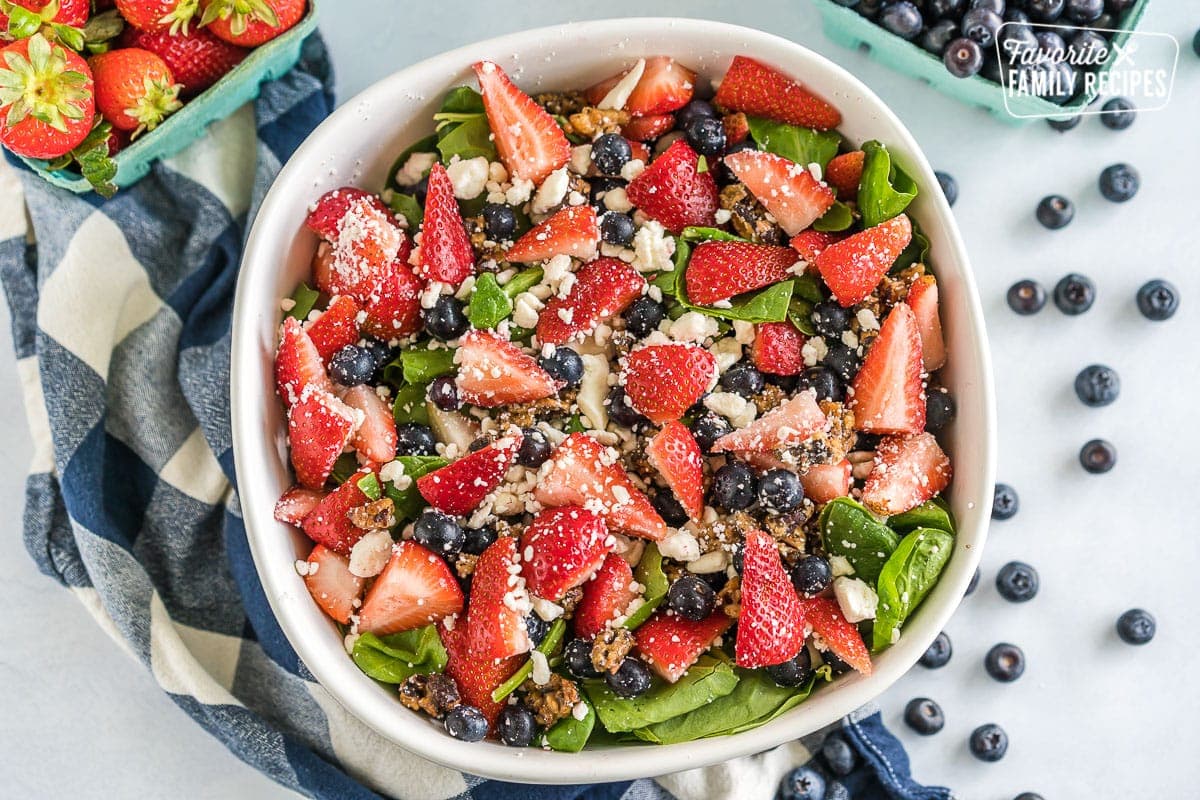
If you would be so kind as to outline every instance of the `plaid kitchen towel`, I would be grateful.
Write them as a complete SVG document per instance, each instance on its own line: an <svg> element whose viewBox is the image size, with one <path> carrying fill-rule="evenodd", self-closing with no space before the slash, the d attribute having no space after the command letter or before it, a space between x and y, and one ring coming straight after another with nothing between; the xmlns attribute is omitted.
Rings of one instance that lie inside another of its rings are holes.
<svg viewBox="0 0 1200 800"><path fill-rule="evenodd" d="M242 244L252 213L285 159L332 107L330 68L322 40L312 37L296 70L263 88L259 100L218 124L188 150L155 166L150 176L106 202L57 190L30 173L0 161L0 271L12 314L14 342L36 454L27 485L24 539L40 569L72 589L103 627L150 670L165 693L237 756L295 792L318 798L531 798L770 798L787 769L809 760L822 739L819 734L752 758L652 780L594 786L531 787L487 781L427 763L389 743L346 713L312 677L281 634L255 574L234 488L228 393L231 309ZM948 791L919 788L909 779L907 757L875 713L863 712L843 722L844 734L860 754L860 769L845 780L856 798L946 799Z"/></svg>

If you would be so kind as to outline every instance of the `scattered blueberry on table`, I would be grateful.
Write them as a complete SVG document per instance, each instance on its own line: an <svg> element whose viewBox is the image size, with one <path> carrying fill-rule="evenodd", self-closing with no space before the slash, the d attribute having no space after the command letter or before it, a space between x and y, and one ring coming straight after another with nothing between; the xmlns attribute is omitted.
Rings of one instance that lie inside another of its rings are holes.
<svg viewBox="0 0 1200 800"><path fill-rule="evenodd" d="M952 647L951 640L945 632L941 632L918 661L925 668L934 669L943 667L950 661L952 654Z"/></svg>
<svg viewBox="0 0 1200 800"><path fill-rule="evenodd" d="M981 570L977 567L965 591L964 596L969 596L975 592L981 579Z"/></svg>
<svg viewBox="0 0 1200 800"><path fill-rule="evenodd" d="M828 770L835 776L842 777L849 775L854 769L857 764L857 758L853 749L840 733L834 732L827 736L822 745L821 755Z"/></svg>
<svg viewBox="0 0 1200 800"><path fill-rule="evenodd" d="M997 574L996 587L1001 597L1011 602L1027 602L1035 597L1039 588L1039 577L1037 571L1030 565L1023 562L1013 561L1004 565Z"/></svg>
<svg viewBox="0 0 1200 800"><path fill-rule="evenodd" d="M1053 299L1056 306L1062 313L1072 316L1084 313L1090 309L1095 302L1096 294L1095 286L1089 278L1077 273L1070 273L1062 278L1056 285L1053 292Z"/></svg>
<svg viewBox="0 0 1200 800"><path fill-rule="evenodd" d="M1101 474L1109 472L1116 464L1117 456L1115 447L1108 441L1101 439L1093 439L1084 444L1080 451L1079 458L1081 464L1086 471L1093 474Z"/></svg>
<svg viewBox="0 0 1200 800"><path fill-rule="evenodd" d="M1082 115L1076 115L1062 119L1048 119L1047 124L1054 130L1060 132L1065 132L1075 129L1082 121Z"/></svg>
<svg viewBox="0 0 1200 800"><path fill-rule="evenodd" d="M1081 402L1090 407L1100 407L1109 405L1117 399L1120 391L1120 379L1115 370L1108 366L1097 364L1093 364L1086 367L1077 374L1074 383L1075 392Z"/></svg>
<svg viewBox="0 0 1200 800"><path fill-rule="evenodd" d="M1075 211L1073 203L1067 198L1060 195L1050 195L1043 198L1039 203L1035 212L1036 219L1046 228L1052 230L1057 230L1066 226L1073 220Z"/></svg>
<svg viewBox="0 0 1200 800"><path fill-rule="evenodd" d="M935 175L948 204L953 207L958 199L959 189L956 179L948 173L941 171L935 171Z"/></svg>
<svg viewBox="0 0 1200 800"><path fill-rule="evenodd" d="M1045 800L1041 795L1031 792L1024 792L1014 798L1014 800Z"/></svg>
<svg viewBox="0 0 1200 800"><path fill-rule="evenodd" d="M824 777L813 768L806 766L801 766L790 771L784 778L781 789L781 800L824 800L826 792L826 783Z"/></svg>
<svg viewBox="0 0 1200 800"><path fill-rule="evenodd" d="M1099 178L1099 188L1102 195L1109 201L1120 203L1126 202L1135 196L1140 186L1140 175L1130 164L1118 163L1104 169Z"/></svg>
<svg viewBox="0 0 1200 800"><path fill-rule="evenodd" d="M1018 646L1008 643L999 643L990 648L985 657L984 663L987 673L994 679L1000 682L1012 682L1020 678L1025 669L1025 657L1023 651Z"/></svg>
<svg viewBox="0 0 1200 800"><path fill-rule="evenodd" d="M923 736L933 735L942 730L945 724L945 719L941 708L934 700L927 698L914 698L905 706L904 719L907 725L914 731Z"/></svg>
<svg viewBox="0 0 1200 800"><path fill-rule="evenodd" d="M1102 112L1100 116L1101 122L1108 128L1112 130L1123 130L1129 128L1134 122L1136 118L1136 109L1132 101L1123 97L1114 97L1105 102L1102 107Z"/></svg>
<svg viewBox="0 0 1200 800"><path fill-rule="evenodd" d="M1179 294L1174 285L1162 279L1155 279L1149 281L1139 288L1136 298L1138 309L1143 316L1152 321L1164 321L1172 317L1178 309L1179 303Z"/></svg>
<svg viewBox="0 0 1200 800"><path fill-rule="evenodd" d="M1156 619L1148 612L1139 608L1134 608L1123 613L1117 620L1116 627L1118 635L1124 642L1134 645L1143 645L1152 640L1156 632Z"/></svg>
<svg viewBox="0 0 1200 800"><path fill-rule="evenodd" d="M830 781L827 787L824 800L850 800L851 796L847 787L839 781Z"/></svg>
<svg viewBox="0 0 1200 800"><path fill-rule="evenodd" d="M1036 281L1029 279L1024 279L1015 283L1007 290L1006 299L1009 306L1015 313L1022 315L1031 315L1037 313L1044 307L1046 300L1046 293L1043 287Z"/></svg>
<svg viewBox="0 0 1200 800"><path fill-rule="evenodd" d="M1019 510L1019 496L1013 487L1004 483L996 483L994 489L994 497L991 518L1001 521L1011 519Z"/></svg>
<svg viewBox="0 0 1200 800"><path fill-rule="evenodd" d="M969 737L969 747L972 754L977 758L986 762L996 762L1003 758L1008 748L1008 736L1000 726L993 723L989 723L977 727Z"/></svg>

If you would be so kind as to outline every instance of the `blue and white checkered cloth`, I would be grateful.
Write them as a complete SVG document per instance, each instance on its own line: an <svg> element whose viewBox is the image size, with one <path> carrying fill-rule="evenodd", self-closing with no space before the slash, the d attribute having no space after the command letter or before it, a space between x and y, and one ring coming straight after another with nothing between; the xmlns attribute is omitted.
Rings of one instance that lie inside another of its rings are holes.
<svg viewBox="0 0 1200 800"><path fill-rule="evenodd" d="M12 313L14 341L36 453L27 485L24 539L39 568L71 589L104 628L151 671L163 691L232 752L283 785L313 798L509 799L771 798L786 770L809 760L823 734L720 766L631 783L566 787L535 787L487 781L425 762L393 745L352 717L313 679L284 637L268 606L249 553L234 482L228 394L231 308L243 241L252 214L282 164L333 105L328 57L319 37L312 37L296 70L263 88L260 99L218 124L188 150L155 166L150 176L106 202L57 190L31 174L0 161L0 273ZM950 792L914 785L903 750L870 710L841 723L864 766L845 780L856 799L946 800Z"/></svg>

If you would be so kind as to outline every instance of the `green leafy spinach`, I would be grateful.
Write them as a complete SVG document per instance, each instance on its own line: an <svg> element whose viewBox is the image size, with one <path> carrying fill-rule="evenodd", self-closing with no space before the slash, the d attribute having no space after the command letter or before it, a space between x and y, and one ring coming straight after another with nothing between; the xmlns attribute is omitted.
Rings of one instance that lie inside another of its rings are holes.
<svg viewBox="0 0 1200 800"><path fill-rule="evenodd" d="M291 299L293 304L287 315L303 322L315 306L319 296L319 292L302 282L296 287Z"/></svg>
<svg viewBox="0 0 1200 800"><path fill-rule="evenodd" d="M429 425L429 417L426 403L427 389L427 384L406 384L401 386L396 390L393 404L393 416L397 424L416 423L424 425Z"/></svg>
<svg viewBox="0 0 1200 800"><path fill-rule="evenodd" d="M902 624L919 605L936 583L941 572L952 554L954 539L953 535L945 531L931 528L917 528L902 539L879 573L876 589L879 599L876 619L873 626L873 649L877 652L892 644Z"/></svg>
<svg viewBox="0 0 1200 800"><path fill-rule="evenodd" d="M401 456L396 459L404 466L404 474L413 480L406 489L401 489L391 482L384 483L387 496L393 500L397 522L417 517L426 506L426 502L419 492L416 483L416 479L447 465L449 461L439 456Z"/></svg>
<svg viewBox="0 0 1200 800"><path fill-rule="evenodd" d="M446 667L447 653L440 639L435 624L381 637L371 633L364 633L357 638L352 649L352 659L359 668L371 678L385 683L400 684L413 675L440 672Z"/></svg>
<svg viewBox="0 0 1200 800"><path fill-rule="evenodd" d="M732 692L739 680L728 658L710 653L700 658L679 681L673 684L657 681L645 694L632 698L621 698L614 694L603 681L588 682L584 688L601 722L608 731L616 733L635 731L692 711Z"/></svg>
<svg viewBox="0 0 1200 800"><path fill-rule="evenodd" d="M858 196L858 207L862 217L864 227L873 227L902 213L919 193L914 180L892 162L891 155L885 146L877 141L868 141L862 146L865 156Z"/></svg>
<svg viewBox="0 0 1200 800"><path fill-rule="evenodd" d="M583 719L576 719L573 715L569 715L556 723L545 732L545 743L553 750L564 752L580 752L587 743L595 727L596 715L594 708L586 698L581 698L581 702L585 704L587 712Z"/></svg>
<svg viewBox="0 0 1200 800"><path fill-rule="evenodd" d="M633 630L648 619L665 597L669 587L669 581L662 567L663 558L653 542L647 544L634 572L635 580L644 587L643 602L634 612L628 615L623 627Z"/></svg>
<svg viewBox="0 0 1200 800"><path fill-rule="evenodd" d="M481 95L470 87L460 86L448 93L440 110L433 116L437 124L437 148L444 162L448 162L456 155L463 159L468 159L482 156L491 161L496 160L496 151L487 119Z"/></svg>
<svg viewBox="0 0 1200 800"><path fill-rule="evenodd" d="M895 532L872 516L862 505L849 498L836 498L823 508L818 520L823 546L828 554L841 556L847 559L854 568L856 576L869 583L874 583L884 566L897 547L899 540Z"/></svg>
<svg viewBox="0 0 1200 800"><path fill-rule="evenodd" d="M751 137L762 149L789 159L806 167L813 162L819 164L823 170L837 153L841 143L841 136L835 131L827 131L823 132L779 122L760 117L750 116L748 120Z"/></svg>
<svg viewBox="0 0 1200 800"><path fill-rule="evenodd" d="M890 517L887 522L888 526L900 533L907 533L918 528L931 528L943 530L951 534L955 534L955 523L948 504L944 498L936 497L904 513Z"/></svg>

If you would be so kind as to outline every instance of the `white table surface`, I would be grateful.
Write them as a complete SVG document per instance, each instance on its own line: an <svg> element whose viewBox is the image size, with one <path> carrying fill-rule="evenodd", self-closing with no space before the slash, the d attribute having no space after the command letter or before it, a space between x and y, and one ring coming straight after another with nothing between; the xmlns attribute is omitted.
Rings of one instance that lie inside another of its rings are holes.
<svg viewBox="0 0 1200 800"><path fill-rule="evenodd" d="M1194 661L1194 586L1200 557L1190 496L1199 479L1191 388L1200 389L1194 342L1200 340L1197 183L1200 179L1200 62L1188 46L1200 18L1188 3L1157 0L1144 18L1143 29L1173 34L1183 46L1174 100L1165 111L1142 115L1131 129L1114 134L1093 118L1065 136L1042 125L1012 128L824 40L813 9L803 0L615 0L584 2L325 0L322 28L332 48L343 100L396 68L452 47L501 33L569 20L638 14L683 15L735 22L788 36L848 66L893 106L922 143L935 167L955 174L962 191L955 211L973 255L993 343L1000 418L999 476L1019 489L1023 508L1014 520L993 525L980 587L949 624L956 654L941 671L915 669L881 699L885 715L909 749L918 779L954 786L966 799L1005 800L1030 789L1052 800L1086 797L1193 797L1200 782L1200 693L1186 671ZM101 632L72 595L36 572L20 541L23 477L32 449L16 391L0 392L0 513L9 532L0 542L0 761L5 768L0 797L103 797L294 798L225 751L159 691L150 675ZM1017 318L1003 303L1004 288L1019 278L1034 277L1049 287L1069 269L1091 275L1100 290L1096 306L1083 317L1066 318L1050 306L1034 318ZM1076 370L1092 362L1109 363L1121 373L1122 398L1107 409L1085 409L1070 389ZM1132 302L1137 286L1151 277L1168 277L1181 289L1184 307L1173 321L1158 326L1140 319ZM1043 586L1035 601L1017 606L999 599L993 583L997 568L1015 558L1037 566ZM1119 207L1102 200L1095 186L1101 168L1125 160L1139 168L1144 185L1134 201ZM1011 686L994 683L981 667L985 650L1000 640L1022 645L1029 659L1025 676ZM940 701L948 718L944 732L926 739L910 734L899 720L905 702L922 694ZM1113 620L1130 606L1145 606L1158 616L1159 636L1145 649L1122 645L1113 634ZM1012 737L1007 758L985 765L969 756L965 740L974 726L993 720ZM1039 198L1054 191L1076 200L1075 223L1054 233L1041 230L1031 214ZM1075 458L1080 444L1097 435L1114 441L1121 459L1106 477L1083 474ZM0 382L16 387L16 367L7 341L0 345Z"/></svg>

